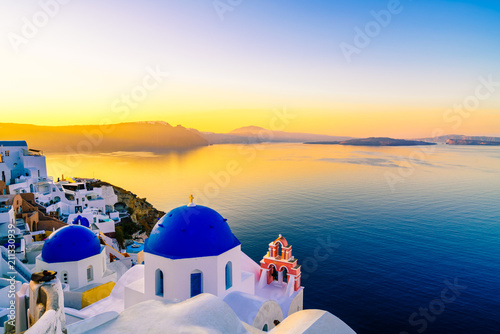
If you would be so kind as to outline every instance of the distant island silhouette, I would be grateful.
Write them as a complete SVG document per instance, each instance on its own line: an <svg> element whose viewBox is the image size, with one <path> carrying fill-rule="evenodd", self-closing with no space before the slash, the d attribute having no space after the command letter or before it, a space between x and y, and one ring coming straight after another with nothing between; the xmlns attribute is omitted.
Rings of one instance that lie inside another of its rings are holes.
<svg viewBox="0 0 500 334"><path fill-rule="evenodd" d="M307 142L303 144L310 144L333 145L339 145L362 146L409 146L432 145L436 145L436 143L431 143L422 141L412 140L396 139L385 137L369 137L371 138L357 139L353 139L342 141L329 141Z"/></svg>
<svg viewBox="0 0 500 334"><path fill-rule="evenodd" d="M473 145L494 146L500 146L500 137L498 141L483 140L463 139L448 139L445 144L452 145Z"/></svg>

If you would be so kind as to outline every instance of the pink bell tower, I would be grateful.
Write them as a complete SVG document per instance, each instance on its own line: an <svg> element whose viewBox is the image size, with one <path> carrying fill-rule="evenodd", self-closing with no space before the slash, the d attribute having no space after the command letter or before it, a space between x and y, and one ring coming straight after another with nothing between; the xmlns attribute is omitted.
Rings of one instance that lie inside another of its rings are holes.
<svg viewBox="0 0 500 334"><path fill-rule="evenodd" d="M280 234L276 240L269 244L269 250L260 262L261 268L261 276L267 271L267 284L270 284L274 281L281 283L293 284L295 292L301 288L301 278L300 265L298 265L298 260L292 256L292 246L288 244L287 240Z"/></svg>

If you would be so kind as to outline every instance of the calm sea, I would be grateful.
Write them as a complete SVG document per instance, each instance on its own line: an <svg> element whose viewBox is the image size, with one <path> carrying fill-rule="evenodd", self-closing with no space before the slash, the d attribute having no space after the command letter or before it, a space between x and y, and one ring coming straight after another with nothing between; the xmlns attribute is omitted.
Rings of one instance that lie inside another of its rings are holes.
<svg viewBox="0 0 500 334"><path fill-rule="evenodd" d="M223 145L211 146L185 152L157 155L149 153L131 153L93 154L82 156L47 155L49 173L99 178L127 189L148 200L158 208L165 211L187 203L189 194L193 194L197 203L210 206L227 218L233 232L241 240L243 251L258 262L266 252L268 244L282 233L293 246L293 254L302 265L305 308L325 309L339 317L359 333L500 333L500 147L440 146L429 147L382 147L378 148L287 144L261 144L256 146Z"/></svg>

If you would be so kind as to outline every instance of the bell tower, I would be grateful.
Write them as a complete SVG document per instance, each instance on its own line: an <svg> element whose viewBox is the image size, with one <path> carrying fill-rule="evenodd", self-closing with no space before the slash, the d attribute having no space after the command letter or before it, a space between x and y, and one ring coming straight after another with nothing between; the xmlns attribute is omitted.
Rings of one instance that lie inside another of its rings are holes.
<svg viewBox="0 0 500 334"><path fill-rule="evenodd" d="M261 282L263 282L263 275L267 275L265 281L268 285L275 281L279 283L285 283L289 286L293 285L293 291L297 291L301 286L301 277L300 266L297 259L294 258L292 254L292 246L288 244L287 240L280 234L278 238L269 244L269 249L267 253L260 262L261 270Z"/></svg>

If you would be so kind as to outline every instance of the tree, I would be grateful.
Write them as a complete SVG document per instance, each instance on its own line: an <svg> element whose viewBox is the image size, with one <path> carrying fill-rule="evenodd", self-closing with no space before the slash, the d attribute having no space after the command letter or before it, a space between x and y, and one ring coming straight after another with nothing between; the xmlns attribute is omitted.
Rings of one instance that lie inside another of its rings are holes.
<svg viewBox="0 0 500 334"><path fill-rule="evenodd" d="M115 237L120 247L120 249L124 249L124 241L125 241L124 237L124 233L121 227L116 227L115 232Z"/></svg>

